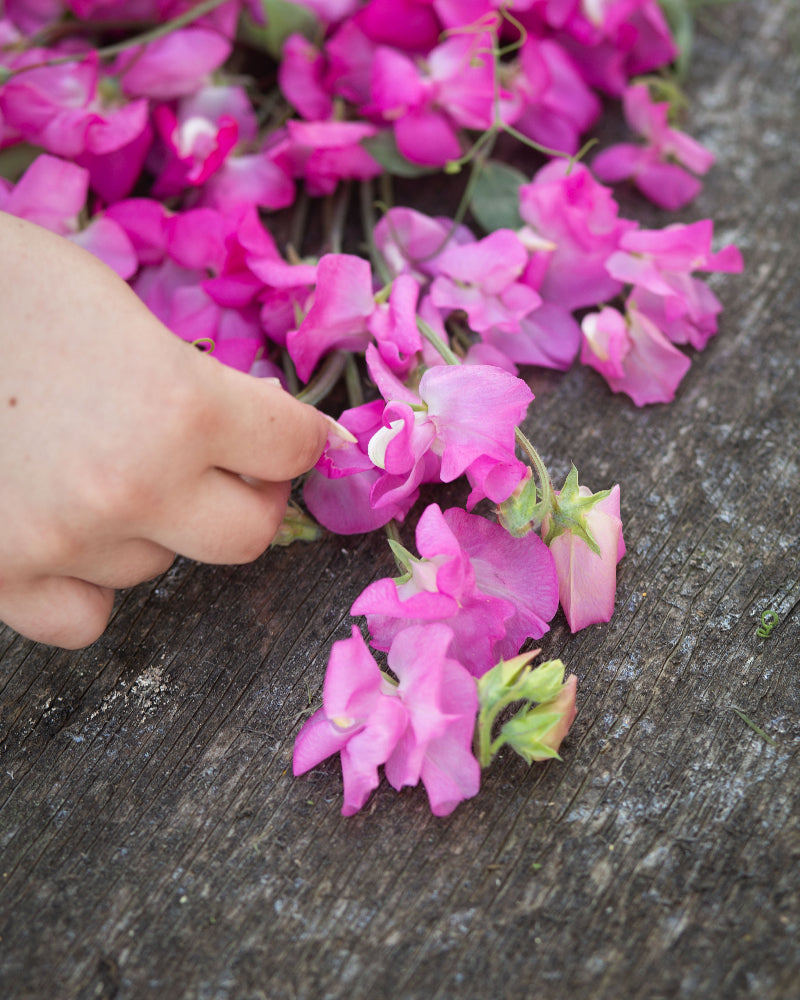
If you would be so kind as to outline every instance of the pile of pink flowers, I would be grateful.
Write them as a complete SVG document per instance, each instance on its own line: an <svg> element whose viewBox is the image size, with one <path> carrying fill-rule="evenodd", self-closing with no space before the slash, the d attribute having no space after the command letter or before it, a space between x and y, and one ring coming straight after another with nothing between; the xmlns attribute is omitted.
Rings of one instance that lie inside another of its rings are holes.
<svg viewBox="0 0 800 1000"><path fill-rule="evenodd" d="M434 814L444 815L479 789L480 769L506 744L530 761L555 756L575 713L575 681L556 660L533 669L522 645L543 636L560 603L573 632L613 614L617 563L624 553L618 486L593 494L573 471L556 491L537 453L519 430L533 397L518 366L568 369L578 358L639 405L671 401L691 362L682 345L701 350L716 331L720 303L696 272L741 270L737 248L712 249L712 221L647 230L623 216L607 182L630 182L664 209L679 209L696 195L714 157L677 127L652 78L678 54L657 0L282 0L0 0L0 209L38 223L82 245L112 267L176 336L211 347L219 361L258 377L271 376L316 403L345 372L352 398L302 491L309 512L327 529L347 535L386 527L402 576L370 584L353 605L387 666L383 671L359 632L333 645L321 708L303 727L294 750L298 775L338 751L343 765L346 814L360 810L383 770L395 789L424 782ZM387 204L377 221L371 183L381 177L385 201L392 173L410 177L470 170L466 200L453 220ZM302 245L280 249L270 232L268 213L287 208L301 223L308 198L324 197L332 226L316 256L302 258ZM417 521L415 556L400 544L397 525L409 515L423 485L464 477L470 485L466 511L428 506ZM589 159L575 154L601 111L600 96L618 97L637 141L611 146ZM362 186L362 230L370 258L342 251L342 229L354 181ZM531 147L531 174L526 177L490 157L501 132ZM368 400L355 386L358 364L369 377ZM471 512L488 500L497 521ZM468 206L482 232L462 224ZM503 723L498 717L514 703L519 709Z"/></svg>

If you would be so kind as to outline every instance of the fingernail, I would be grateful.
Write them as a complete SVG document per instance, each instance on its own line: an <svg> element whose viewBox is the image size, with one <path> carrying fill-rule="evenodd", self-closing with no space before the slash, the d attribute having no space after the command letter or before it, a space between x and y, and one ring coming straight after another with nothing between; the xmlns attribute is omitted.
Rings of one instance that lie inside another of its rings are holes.
<svg viewBox="0 0 800 1000"><path fill-rule="evenodd" d="M279 378L275 377L261 377L261 382L268 384L272 384L282 388L282 384Z"/></svg>
<svg viewBox="0 0 800 1000"><path fill-rule="evenodd" d="M327 414L321 414L329 425L329 434L340 439L350 443L357 443L357 439L350 431Z"/></svg>

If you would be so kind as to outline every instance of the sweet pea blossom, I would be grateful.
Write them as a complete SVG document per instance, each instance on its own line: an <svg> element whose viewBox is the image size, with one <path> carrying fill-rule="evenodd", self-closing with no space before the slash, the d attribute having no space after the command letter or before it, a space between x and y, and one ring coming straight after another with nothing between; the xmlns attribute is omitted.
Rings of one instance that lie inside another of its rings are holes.
<svg viewBox="0 0 800 1000"><path fill-rule="evenodd" d="M702 184L683 167L701 176L709 170L714 160L713 154L690 136L670 127L668 123L669 102L653 103L646 83L626 88L623 98L625 116L632 129L646 139L646 145L642 146L626 143L611 146L593 159L592 168L600 180L610 183L628 179L653 202L663 208L674 211L688 204L700 191Z"/></svg>
<svg viewBox="0 0 800 1000"><path fill-rule="evenodd" d="M418 498L418 489L405 490L406 478L392 477L374 465L368 454L370 441L383 426L384 403L380 400L343 411L337 420L356 440L350 441L340 436L329 435L321 457L306 479L304 486L304 500L312 515L326 528L339 534L357 534L381 528L391 520L402 521ZM378 481L384 482L384 498L380 506L373 506L371 500L374 487ZM430 468L430 478L437 478L438 466L435 462Z"/></svg>
<svg viewBox="0 0 800 1000"><path fill-rule="evenodd" d="M533 289L517 280L527 264L528 256L526 249L512 230L499 229L481 240L461 245L449 245L437 258L437 276L430 287L431 302L444 313L460 309L466 313L470 328L478 333L491 329L501 332L517 332L520 328L520 320L541 304L541 298Z"/></svg>
<svg viewBox="0 0 800 1000"><path fill-rule="evenodd" d="M620 514L620 489L616 484L609 494L580 516L580 526L588 531L600 550L599 554L592 551L584 538L568 528L551 539L548 544L554 559L558 578L559 601L573 633L591 624L609 621L613 614L616 589L616 565L626 552ZM580 485L575 498L585 499L592 496L591 489ZM547 518L542 526L543 536L548 534L552 519Z"/></svg>
<svg viewBox="0 0 800 1000"><path fill-rule="evenodd" d="M501 658L515 655L527 637L538 638L545 632L558 604L557 576L551 554L539 537L531 533L519 539L512 538L501 526L454 508L443 513L435 503L425 509L415 531L420 560L409 556L407 577L401 580L381 579L370 585L353 604L351 614L366 614L374 646L387 650L396 634L409 625L442 620L453 630L452 653L474 676L481 676Z"/></svg>
<svg viewBox="0 0 800 1000"><path fill-rule="evenodd" d="M397 635L388 652L387 664L398 679L397 686L381 673L355 625L350 638L333 644L324 684L323 707L308 720L295 741L293 773L300 776L334 753L340 753L344 784L343 816L357 813L379 782L378 767L383 764L388 782L396 789L424 782L433 815L448 816L459 802L478 794L481 770L471 751L478 700L474 680L459 662L448 655L452 633L446 626L435 624L406 629Z"/></svg>
<svg viewBox="0 0 800 1000"><path fill-rule="evenodd" d="M637 406L671 401L680 382L690 367L690 360L672 344L649 318L634 308L629 301L625 317L613 307L606 307L598 313L590 313L582 321L583 340L580 358L581 362L595 368L607 381L613 392L626 392Z"/></svg>
<svg viewBox="0 0 800 1000"><path fill-rule="evenodd" d="M622 290L622 284L609 273L605 265L607 258L617 249L624 234L637 227L637 223L619 217L617 204L608 188L595 181L587 167L579 163L571 167L563 160L553 161L538 171L530 184L520 186L520 215L541 242L542 250L532 253L529 271L536 269L544 272L535 285L543 299L567 310L590 306L615 296Z"/></svg>
<svg viewBox="0 0 800 1000"><path fill-rule="evenodd" d="M742 256L736 247L729 245L716 253L712 253L713 223L709 219L687 225L675 224L658 231L638 230L626 234L620 239L619 249L608 257L606 267L611 275L633 286L631 296L639 312L648 317L670 341L702 349L717 330L717 316L723 306L704 282L691 276L694 271L739 273L743 268Z"/></svg>
<svg viewBox="0 0 800 1000"><path fill-rule="evenodd" d="M424 165L439 166L462 155L457 132L458 128L486 129L491 125L494 96L494 73L487 52L490 48L490 36L485 34L453 36L426 54L424 70L397 49L381 46L376 50L371 69L371 113L392 124L399 151L410 161Z"/></svg>
<svg viewBox="0 0 800 1000"><path fill-rule="evenodd" d="M387 402L383 420L384 428L370 441L370 455L374 463L393 475L407 477L410 490L419 485L421 463L430 453L441 458L441 482L451 482L466 473L473 489L468 501L469 508L486 496L498 503L508 497L525 474L526 467L515 456L515 428L523 419L533 395L526 383L501 369L486 365L437 365L423 374L416 392L402 385L371 345L367 350L367 361L370 374ZM377 505L383 490L379 481L373 494L373 503Z"/></svg>

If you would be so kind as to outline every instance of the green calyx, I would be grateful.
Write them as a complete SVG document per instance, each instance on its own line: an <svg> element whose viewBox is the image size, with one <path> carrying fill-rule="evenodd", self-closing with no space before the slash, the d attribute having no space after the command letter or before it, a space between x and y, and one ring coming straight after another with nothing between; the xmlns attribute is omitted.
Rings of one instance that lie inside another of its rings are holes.
<svg viewBox="0 0 800 1000"><path fill-rule="evenodd" d="M564 713L560 708L554 711L554 703L564 688L564 665L560 659L548 661L533 669L529 663L540 651L536 650L499 663L477 681L479 708L477 729L478 759L482 767L488 766L501 747L507 744L528 762L558 756L558 752L545 742L546 734L561 721ZM499 713L516 702L523 703L516 713L502 726L494 740L492 735Z"/></svg>
<svg viewBox="0 0 800 1000"><path fill-rule="evenodd" d="M595 506L612 494L610 489L587 495L581 495L577 468L573 464L560 492L556 494L552 510L548 515L546 522L543 526L543 539L548 546L553 539L566 532L570 532L583 540L596 555L601 555L600 549L586 521L586 517Z"/></svg>

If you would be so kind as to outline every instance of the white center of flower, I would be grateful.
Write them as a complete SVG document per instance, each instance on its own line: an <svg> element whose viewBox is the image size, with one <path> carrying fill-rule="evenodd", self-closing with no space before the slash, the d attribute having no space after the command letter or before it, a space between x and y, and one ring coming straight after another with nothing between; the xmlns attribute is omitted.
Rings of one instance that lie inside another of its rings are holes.
<svg viewBox="0 0 800 1000"><path fill-rule="evenodd" d="M402 419L391 421L389 427L383 427L374 434L370 440L368 447L368 455L373 464L377 467L385 470L385 461L386 451L389 444L403 429L404 423Z"/></svg>

